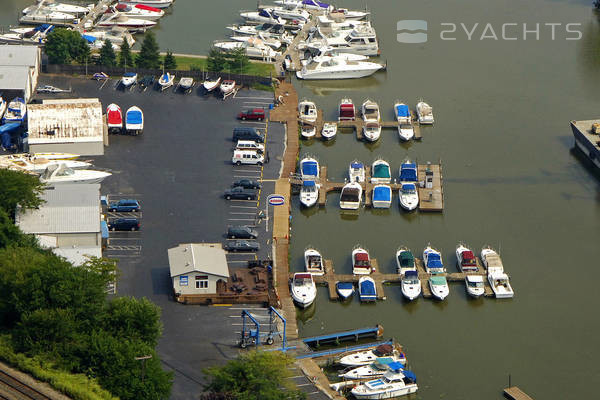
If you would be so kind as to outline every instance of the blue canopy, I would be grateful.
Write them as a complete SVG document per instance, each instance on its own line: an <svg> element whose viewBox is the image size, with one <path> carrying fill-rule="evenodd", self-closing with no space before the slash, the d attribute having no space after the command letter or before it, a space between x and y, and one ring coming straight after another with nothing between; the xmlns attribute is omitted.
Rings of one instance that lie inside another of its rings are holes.
<svg viewBox="0 0 600 400"><path fill-rule="evenodd" d="M418 278L418 273L417 271L409 270L410 271L406 271L405 276L407 278Z"/></svg>
<svg viewBox="0 0 600 400"><path fill-rule="evenodd" d="M96 37L88 35L82 34L82 38L86 40L89 43L94 43L97 39Z"/></svg>
<svg viewBox="0 0 600 400"><path fill-rule="evenodd" d="M105 237L106 239L109 238L109 230L106 221L101 221L101 236L104 240Z"/></svg>
<svg viewBox="0 0 600 400"><path fill-rule="evenodd" d="M126 123L131 124L141 124L143 119L142 116L142 112L138 110L131 110L126 112Z"/></svg>
<svg viewBox="0 0 600 400"><path fill-rule="evenodd" d="M132 77L136 76L136 73L134 72L125 72L123 76L126 77Z"/></svg>
<svg viewBox="0 0 600 400"><path fill-rule="evenodd" d="M378 186L373 189L373 201L391 201L392 194L391 192L391 188L387 186Z"/></svg>
<svg viewBox="0 0 600 400"><path fill-rule="evenodd" d="M409 107L406 105L397 105L396 107L397 115L400 117L409 117L410 115Z"/></svg>
<svg viewBox="0 0 600 400"><path fill-rule="evenodd" d="M261 11L260 9L259 16L270 18L273 18L274 16L270 14L267 10L263 9Z"/></svg>
<svg viewBox="0 0 600 400"><path fill-rule="evenodd" d="M48 33L54 30L54 26L50 24L42 24L34 28L34 30L43 32L47 30L48 30Z"/></svg>
<svg viewBox="0 0 600 400"><path fill-rule="evenodd" d="M376 291L375 286L373 282L369 280L365 280L361 282L360 289L360 295L363 296L374 296L376 295Z"/></svg>
<svg viewBox="0 0 600 400"><path fill-rule="evenodd" d="M351 163L351 168L355 169L359 169L363 168L363 164L358 162L355 162Z"/></svg>
<svg viewBox="0 0 600 400"><path fill-rule="evenodd" d="M21 124L21 122L10 122L0 126L0 134L8 133L13 131L17 129Z"/></svg>
<svg viewBox="0 0 600 400"><path fill-rule="evenodd" d="M315 161L305 161L303 162L302 163L302 174L305 175L313 176L317 176L318 174L317 162Z"/></svg>
<svg viewBox="0 0 600 400"><path fill-rule="evenodd" d="M353 289L353 283L351 282L338 282L336 285L338 289Z"/></svg>
<svg viewBox="0 0 600 400"><path fill-rule="evenodd" d="M329 4L320 2L316 0L303 0L302 4L303 3L305 5L313 5L317 6L321 8L329 8L330 5Z"/></svg>
<svg viewBox="0 0 600 400"><path fill-rule="evenodd" d="M303 186L306 187L314 187L315 185L315 181L309 180L307 181L303 181Z"/></svg>
<svg viewBox="0 0 600 400"><path fill-rule="evenodd" d="M388 365L388 366L391 370L396 372L401 370L405 367L404 366L402 363L395 361L397 362L393 362L389 364Z"/></svg>
<svg viewBox="0 0 600 400"><path fill-rule="evenodd" d="M441 256L437 253L432 253L431 251L428 255L428 262L432 260L441 260Z"/></svg>
<svg viewBox="0 0 600 400"><path fill-rule="evenodd" d="M403 184L402 187L403 190L416 190L416 188L415 184L409 183L411 184Z"/></svg>
<svg viewBox="0 0 600 400"><path fill-rule="evenodd" d="M400 180L401 181L416 182L417 180L417 169L416 164L412 163L406 163L401 165Z"/></svg>
<svg viewBox="0 0 600 400"><path fill-rule="evenodd" d="M434 260L428 259L427 266L428 268L433 269L442 269L443 267L441 260L437 259L439 260L432 259Z"/></svg>
<svg viewBox="0 0 600 400"><path fill-rule="evenodd" d="M403 373L403 375L411 380L416 383L417 379L415 374L411 371L408 370L404 370Z"/></svg>

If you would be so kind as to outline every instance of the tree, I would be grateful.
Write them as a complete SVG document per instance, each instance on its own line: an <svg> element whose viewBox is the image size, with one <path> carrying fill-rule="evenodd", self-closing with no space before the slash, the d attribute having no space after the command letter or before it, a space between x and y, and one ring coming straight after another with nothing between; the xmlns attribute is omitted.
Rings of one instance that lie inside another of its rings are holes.
<svg viewBox="0 0 600 400"><path fill-rule="evenodd" d="M121 67L128 67L126 66L132 67L134 66L133 57L128 41L124 39L120 47L120 52L118 61L118 65Z"/></svg>
<svg viewBox="0 0 600 400"><path fill-rule="evenodd" d="M139 340L151 346L155 347L162 330L162 326L160 320L160 308L145 298L140 299L136 299L132 297L119 297L111 301L108 310L104 325L110 329L112 334L125 339L134 340Z"/></svg>
<svg viewBox="0 0 600 400"><path fill-rule="evenodd" d="M235 72L242 73L248 67L249 63L249 59L247 55L245 47L238 47L232 51L229 55L229 60L230 70Z"/></svg>
<svg viewBox="0 0 600 400"><path fill-rule="evenodd" d="M0 248L4 248L11 245L18 246L30 246L34 247L36 244L36 238L32 235L26 235L21 232L19 228L15 225L10 217L5 210L0 209Z"/></svg>
<svg viewBox="0 0 600 400"><path fill-rule="evenodd" d="M74 61L84 62L91 52L85 39L76 31L63 28L56 28L47 36L45 46L45 51L48 56L50 64L65 64Z"/></svg>
<svg viewBox="0 0 600 400"><path fill-rule="evenodd" d="M114 51L112 42L108 39L106 39L102 47L101 46L99 57L97 63L103 66L114 67L117 63L117 59L115 51Z"/></svg>
<svg viewBox="0 0 600 400"><path fill-rule="evenodd" d="M291 357L281 352L264 352L252 351L242 355L237 359L232 360L223 366L212 367L204 370L210 381L206 387L207 391L224 397L229 396L237 400L294 400L305 399L306 395L295 388L292 380L288 379L291 375L289 367L294 362Z"/></svg>
<svg viewBox="0 0 600 400"><path fill-rule="evenodd" d="M213 72L219 72L225 69L226 64L227 60L225 56L218 48L212 47L209 52L207 59L207 67L208 71Z"/></svg>
<svg viewBox="0 0 600 400"><path fill-rule="evenodd" d="M139 68L143 68L156 69L160 68L161 63L158 45L156 41L155 35L152 31L148 31L145 35L140 51L136 58L136 64Z"/></svg>
<svg viewBox="0 0 600 400"><path fill-rule="evenodd" d="M19 171L15 171L4 169L0 169L0 209L4 210L9 216L14 217L17 205L24 209L34 209L39 207L44 202L41 198L45 185L41 182L37 176L24 173Z"/></svg>
<svg viewBox="0 0 600 400"><path fill-rule="evenodd" d="M164 62L164 68L167 70L173 70L177 69L177 62L175 57L174 57L172 52L168 50L165 54L163 64Z"/></svg>

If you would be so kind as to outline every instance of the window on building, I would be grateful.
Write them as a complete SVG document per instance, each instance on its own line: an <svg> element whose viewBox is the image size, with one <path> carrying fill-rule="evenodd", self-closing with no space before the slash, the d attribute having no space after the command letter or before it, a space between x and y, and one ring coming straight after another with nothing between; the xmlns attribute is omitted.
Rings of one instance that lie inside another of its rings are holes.
<svg viewBox="0 0 600 400"><path fill-rule="evenodd" d="M208 283L209 285L208 276L206 275L196 275L195 278L196 288L199 289L208 289Z"/></svg>

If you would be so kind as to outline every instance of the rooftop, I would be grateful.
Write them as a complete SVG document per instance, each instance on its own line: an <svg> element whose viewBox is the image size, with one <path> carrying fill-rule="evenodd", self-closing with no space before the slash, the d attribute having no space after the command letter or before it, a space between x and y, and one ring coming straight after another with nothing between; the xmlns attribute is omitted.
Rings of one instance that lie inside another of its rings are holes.
<svg viewBox="0 0 600 400"><path fill-rule="evenodd" d="M27 86L29 72L27 66L0 66L0 88L7 90L21 90ZM0 55L2 53L0 50Z"/></svg>
<svg viewBox="0 0 600 400"><path fill-rule="evenodd" d="M229 271L225 253L220 243L190 243L188 244L182 244L177 247L168 250L168 254L170 269L170 275L173 277L192 272L200 272L225 277L229 277Z"/></svg>
<svg viewBox="0 0 600 400"><path fill-rule="evenodd" d="M36 46L28 45L0 45L0 66L36 66L38 58L41 50Z"/></svg>

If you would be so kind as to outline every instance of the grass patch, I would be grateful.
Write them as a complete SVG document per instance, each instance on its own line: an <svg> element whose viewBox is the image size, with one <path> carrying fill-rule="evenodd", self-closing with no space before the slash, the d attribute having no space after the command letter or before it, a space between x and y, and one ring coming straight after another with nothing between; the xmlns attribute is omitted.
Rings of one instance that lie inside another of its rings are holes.
<svg viewBox="0 0 600 400"><path fill-rule="evenodd" d="M179 56L175 55L177 66L177 70L189 70L194 69L207 71L206 58ZM251 61L248 67L243 72L244 75L264 76L270 76L275 74L275 70L272 64L253 62ZM227 73L229 71L226 70L221 72Z"/></svg>
<svg viewBox="0 0 600 400"><path fill-rule="evenodd" d="M251 88L257 90L274 92L274 88L273 85L267 85L256 83L251 85Z"/></svg>

